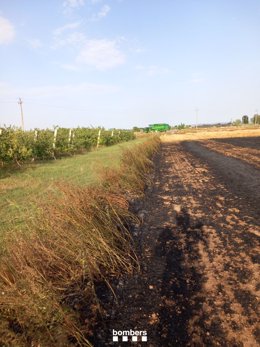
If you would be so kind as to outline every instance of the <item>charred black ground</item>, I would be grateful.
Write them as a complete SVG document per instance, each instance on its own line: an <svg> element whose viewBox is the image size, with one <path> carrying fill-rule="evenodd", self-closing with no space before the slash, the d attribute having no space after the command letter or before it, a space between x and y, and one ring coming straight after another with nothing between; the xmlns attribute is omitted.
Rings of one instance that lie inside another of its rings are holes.
<svg viewBox="0 0 260 347"><path fill-rule="evenodd" d="M227 161L225 157L210 151L193 142L186 144L165 143L155 162L155 169L152 186L147 191L144 199L135 204L134 209L142 221L140 225L133 226L132 230L141 267L134 275L112 282L116 297L103 285L97 286L97 293L105 312L96 325L91 339L95 347L112 346L131 346L131 342L112 342L112 330L147 330L148 341L133 343L136 346L162 347L179 346L258 346L260 342L258 323L259 277L259 197L251 191L252 181L248 174L248 186L245 179L241 185L239 181L241 168L256 175L255 180L259 182L260 174L253 166L236 159ZM229 162L232 166L233 174L227 175Z"/></svg>

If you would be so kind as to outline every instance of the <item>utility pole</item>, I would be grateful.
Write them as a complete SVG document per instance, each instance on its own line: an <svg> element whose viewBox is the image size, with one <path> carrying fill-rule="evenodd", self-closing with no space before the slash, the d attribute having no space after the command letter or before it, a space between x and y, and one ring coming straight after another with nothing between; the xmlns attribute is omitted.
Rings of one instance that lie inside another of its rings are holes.
<svg viewBox="0 0 260 347"><path fill-rule="evenodd" d="M197 108L195 109L196 115L196 128L197 130L198 122L198 115L199 109Z"/></svg>
<svg viewBox="0 0 260 347"><path fill-rule="evenodd" d="M23 111L23 107L22 106L23 102L21 98L19 98L18 104L20 105L21 117L22 130L24 130L24 120Z"/></svg>

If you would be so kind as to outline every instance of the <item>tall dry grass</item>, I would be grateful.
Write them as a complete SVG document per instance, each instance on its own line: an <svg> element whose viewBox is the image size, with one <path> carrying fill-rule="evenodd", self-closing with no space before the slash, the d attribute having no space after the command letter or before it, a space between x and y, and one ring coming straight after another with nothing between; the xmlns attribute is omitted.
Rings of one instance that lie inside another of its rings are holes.
<svg viewBox="0 0 260 347"><path fill-rule="evenodd" d="M97 282L102 281L113 291L110 280L124 273L131 273L138 265L128 227L136 218L129 210L128 196L142 194L148 181L148 174L152 167L152 156L159 146L159 140L155 138L124 152L120 169L116 172L107 172L101 186L97 187L78 187L60 182L56 184L60 196L54 199L50 196L48 202L39 202L40 212L30 225L30 230L25 234L17 234L13 237L9 236L5 243L5 253L1 256L0 273L0 345L9 347L91 346L88 339L92 332L98 312L102 311L95 291Z"/></svg>
<svg viewBox="0 0 260 347"><path fill-rule="evenodd" d="M134 197L143 195L146 187L151 184L150 179L150 172L153 167L153 163L152 159L155 153L159 150L160 144L160 140L158 136L152 136L149 140L130 149L124 150L121 162L121 166L119 170L115 172L114 170L108 169L103 172L103 184L107 190L110 186L113 192L114 190L121 191L125 195Z"/></svg>

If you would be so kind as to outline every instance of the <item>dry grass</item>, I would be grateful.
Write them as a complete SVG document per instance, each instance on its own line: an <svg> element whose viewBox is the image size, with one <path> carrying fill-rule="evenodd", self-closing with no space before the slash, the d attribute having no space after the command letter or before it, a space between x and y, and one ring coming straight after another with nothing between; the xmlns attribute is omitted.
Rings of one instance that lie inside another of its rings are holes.
<svg viewBox="0 0 260 347"><path fill-rule="evenodd" d="M58 197L49 199L49 203L39 203L39 214L30 225L30 232L17 234L5 241L5 253L1 256L0 275L0 346L16 347L39 346L43 347L56 346L91 346L88 340L97 314L100 310L98 299L95 293L95 284L100 280L112 289L110 279L124 273L130 273L139 265L134 253L128 225L137 218L130 213L125 191L129 194L142 194L144 188L147 183L148 173L152 166L151 156L159 146L158 139L151 139L145 143L125 152L121 167L117 173L106 172L106 179L101 187L82 187L70 185L61 182L57 183Z"/></svg>
<svg viewBox="0 0 260 347"><path fill-rule="evenodd" d="M146 187L146 186L150 184L149 177L149 173L153 166L152 158L154 154L158 151L160 143L159 137L154 137L154 135L151 139L144 143L131 148L125 150L122 157L120 170L116 171L109 169L103 172L104 176L103 181L108 185L106 188L112 187L114 190L116 186L117 191L123 192L130 198L134 198L135 196L142 195Z"/></svg>
<svg viewBox="0 0 260 347"><path fill-rule="evenodd" d="M241 137L260 136L260 127L258 126L251 127L245 126L246 127L240 126L242 127L235 127L225 128L227 127L219 128L213 128L191 129L184 130L176 133L168 133L161 136L161 140L164 142L175 142L189 140L200 140L207 139L222 138Z"/></svg>

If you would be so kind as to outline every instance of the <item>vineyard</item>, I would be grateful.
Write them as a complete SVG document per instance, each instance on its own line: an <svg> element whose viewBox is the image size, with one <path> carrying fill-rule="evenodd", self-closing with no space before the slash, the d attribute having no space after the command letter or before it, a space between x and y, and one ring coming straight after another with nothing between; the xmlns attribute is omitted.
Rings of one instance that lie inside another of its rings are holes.
<svg viewBox="0 0 260 347"><path fill-rule="evenodd" d="M20 164L27 161L54 159L87 151L99 146L109 146L134 139L135 137L134 132L127 130L106 130L102 128L87 128L79 127L74 129L62 128L39 130L23 131L19 129L11 127L8 127L0 129L0 164L4 165L12 163Z"/></svg>

